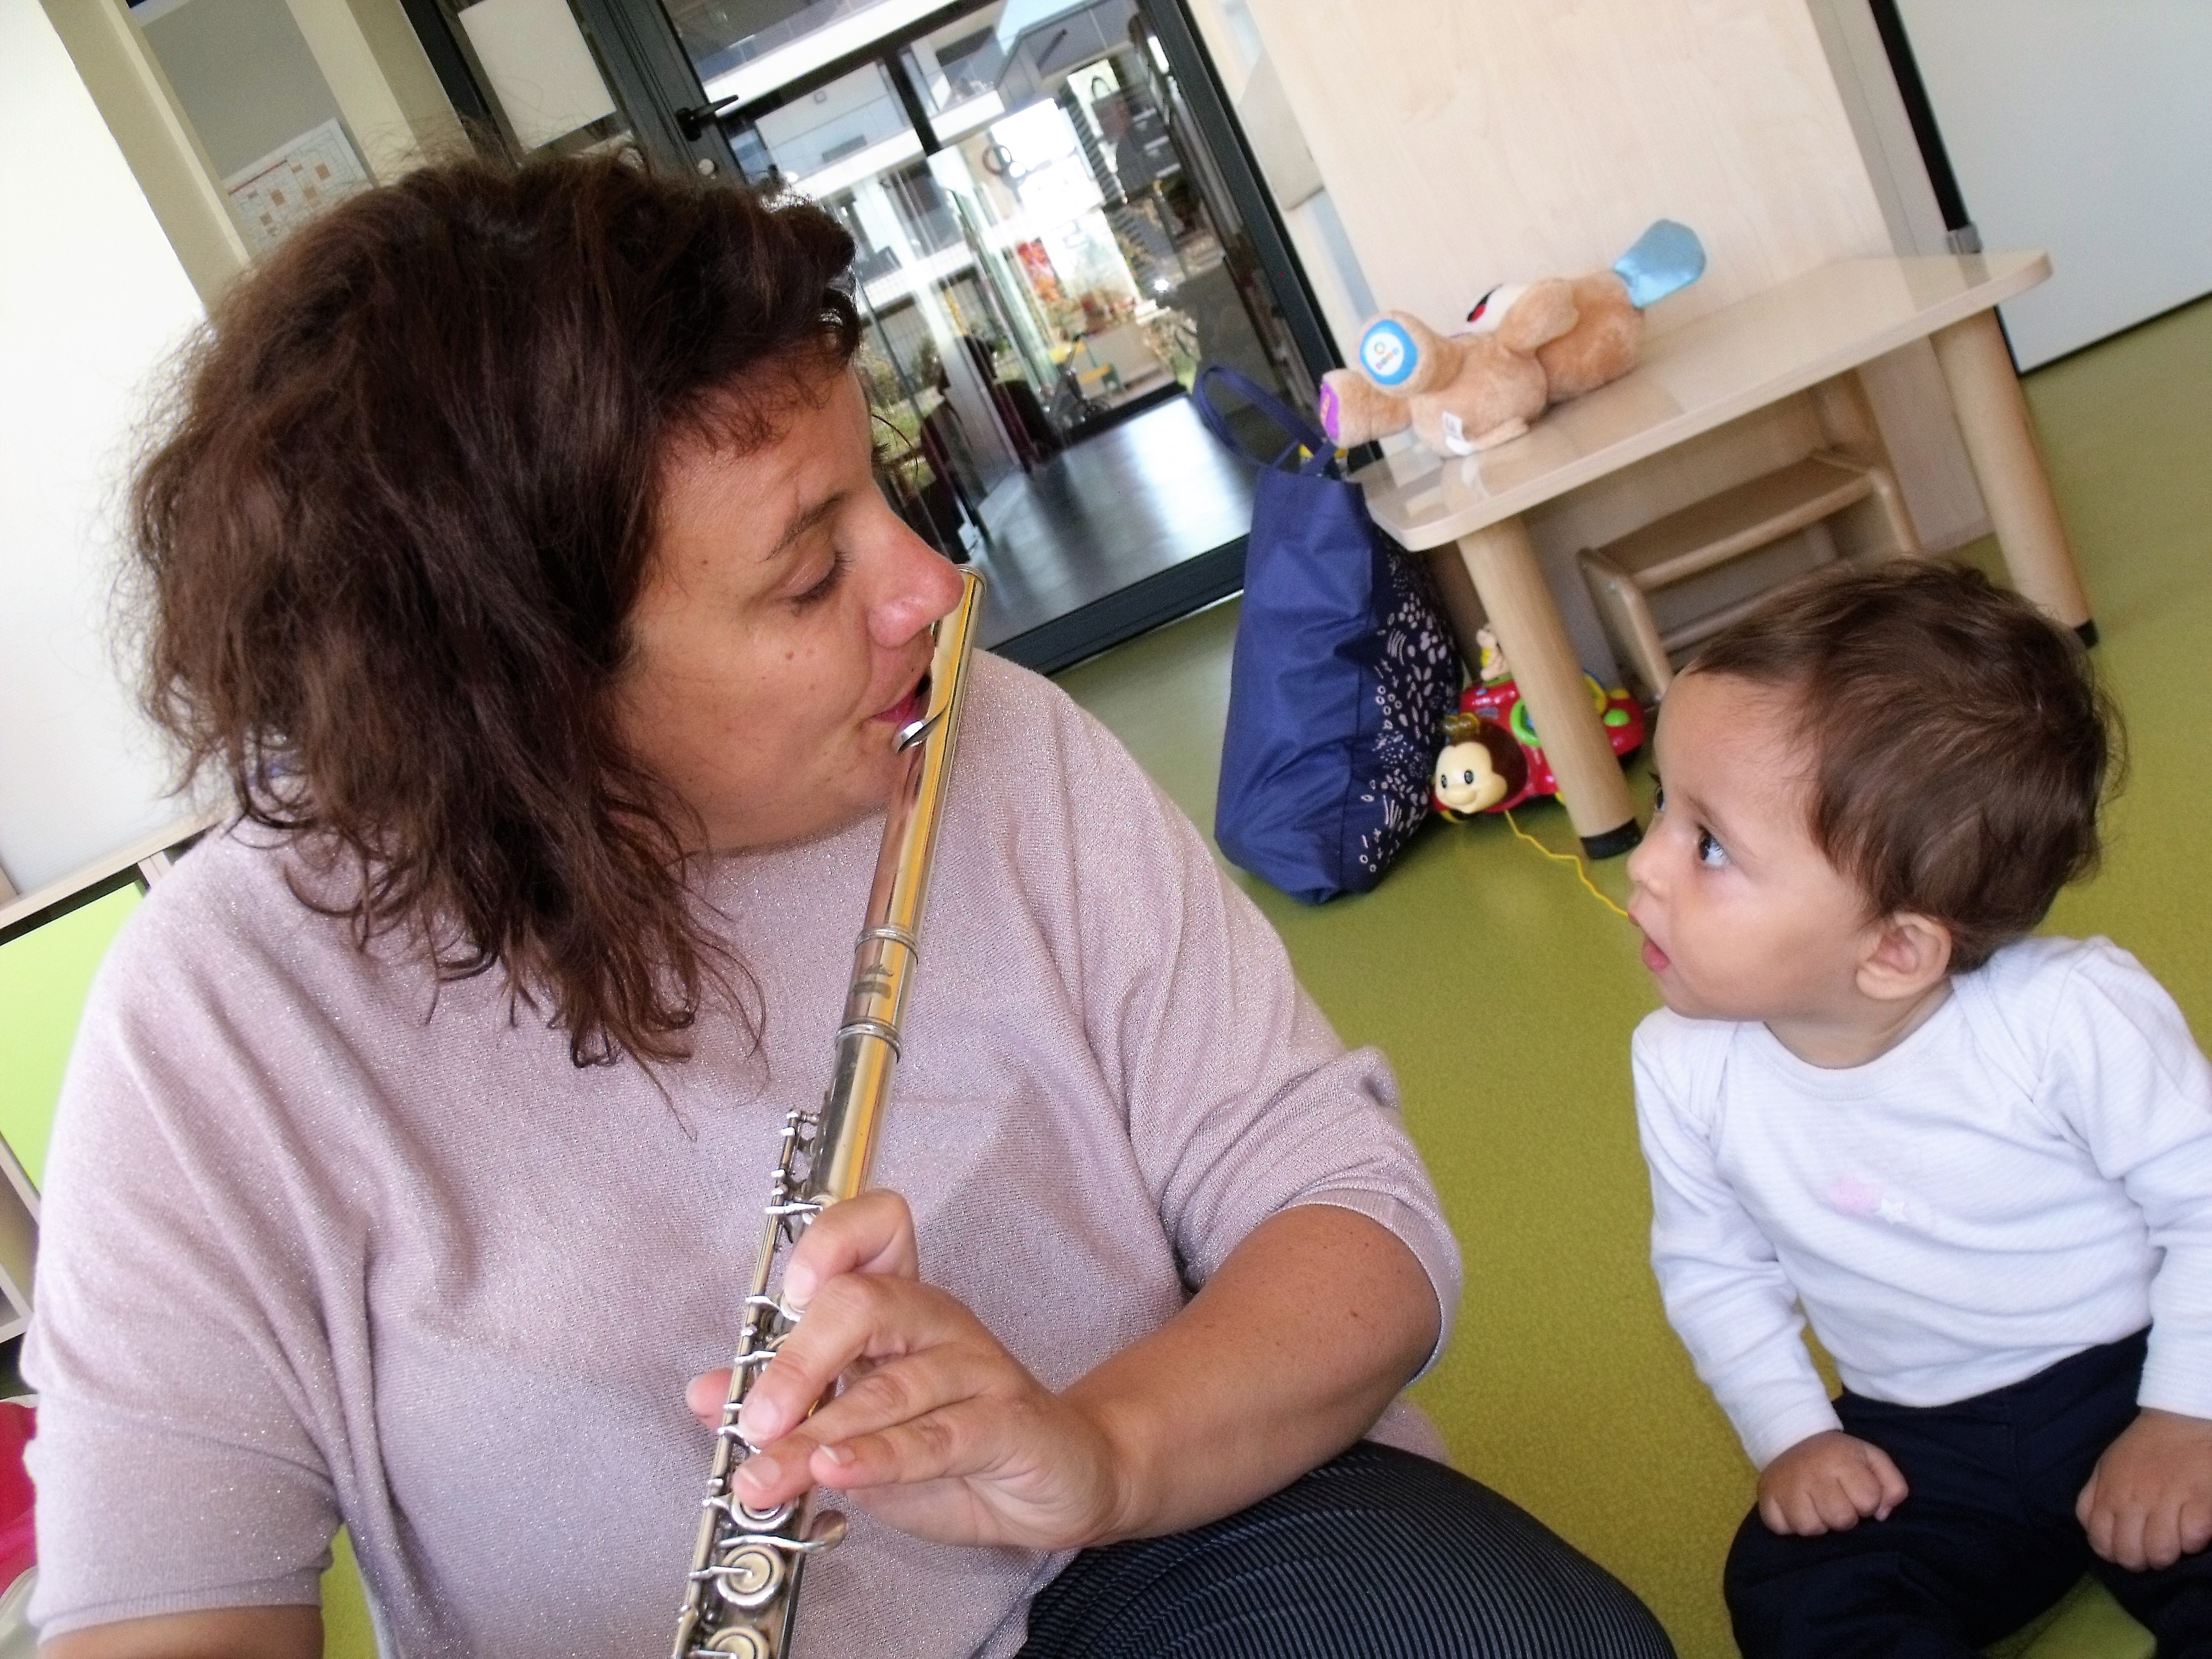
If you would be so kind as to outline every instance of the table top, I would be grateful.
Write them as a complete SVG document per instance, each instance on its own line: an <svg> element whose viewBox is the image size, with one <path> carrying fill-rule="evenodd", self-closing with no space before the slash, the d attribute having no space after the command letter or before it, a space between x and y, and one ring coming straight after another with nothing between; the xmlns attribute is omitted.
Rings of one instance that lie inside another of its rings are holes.
<svg viewBox="0 0 2212 1659"><path fill-rule="evenodd" d="M2050 262L2039 251L1978 255L1866 258L1828 264L1648 340L1639 367L1619 381L1548 410L1524 436L1474 456L1444 461L1415 445L1356 472L1375 522L1409 550L1425 550L1499 521L1983 311L2047 279Z"/></svg>

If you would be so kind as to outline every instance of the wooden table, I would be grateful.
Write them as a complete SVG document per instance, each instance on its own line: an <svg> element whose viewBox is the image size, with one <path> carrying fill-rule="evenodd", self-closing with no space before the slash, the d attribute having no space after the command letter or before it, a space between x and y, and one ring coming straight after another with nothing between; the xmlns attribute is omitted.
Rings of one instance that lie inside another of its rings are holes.
<svg viewBox="0 0 2212 1659"><path fill-rule="evenodd" d="M2046 279L2050 263L2039 252L1869 259L1826 265L1650 341L1639 368L1621 380L1548 411L1527 436L1474 456L1447 461L1409 450L1358 472L1373 520L1409 551L1455 546L1528 704L1571 820L1590 857L1614 857L1642 837L1625 780L1583 684L1582 672L1520 516L1535 506L1790 395L1851 374L1860 364L1929 336L1954 402L1955 414L2014 586L2060 621L2094 640L2090 609L1993 307Z"/></svg>

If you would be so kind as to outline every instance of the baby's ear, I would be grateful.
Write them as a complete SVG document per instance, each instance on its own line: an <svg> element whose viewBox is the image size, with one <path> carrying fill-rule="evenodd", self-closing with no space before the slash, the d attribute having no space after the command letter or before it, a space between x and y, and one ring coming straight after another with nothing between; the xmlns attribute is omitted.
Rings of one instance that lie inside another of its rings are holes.
<svg viewBox="0 0 2212 1659"><path fill-rule="evenodd" d="M1860 991L1876 1000L1906 1000L1926 991L1949 973L1954 945L1949 929L1943 923L1918 913L1900 911L1884 919L1871 928L1857 975Z"/></svg>

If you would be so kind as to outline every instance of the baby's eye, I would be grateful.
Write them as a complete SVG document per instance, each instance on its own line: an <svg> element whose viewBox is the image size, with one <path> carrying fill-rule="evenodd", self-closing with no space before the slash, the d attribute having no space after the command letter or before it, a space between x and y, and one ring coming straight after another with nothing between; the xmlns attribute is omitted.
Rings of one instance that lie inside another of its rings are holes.
<svg viewBox="0 0 2212 1659"><path fill-rule="evenodd" d="M1654 805L1655 815L1665 811L1666 798L1664 787L1662 784L1656 788Z"/></svg>
<svg viewBox="0 0 2212 1659"><path fill-rule="evenodd" d="M1729 861L1728 854L1709 830L1700 830L1698 836L1697 854L1700 863L1711 868L1725 867Z"/></svg>

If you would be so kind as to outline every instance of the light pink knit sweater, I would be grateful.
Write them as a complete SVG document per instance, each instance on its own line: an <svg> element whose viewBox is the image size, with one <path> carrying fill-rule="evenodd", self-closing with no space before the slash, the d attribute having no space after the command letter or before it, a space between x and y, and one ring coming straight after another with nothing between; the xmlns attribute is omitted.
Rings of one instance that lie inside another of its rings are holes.
<svg viewBox="0 0 2212 1659"><path fill-rule="evenodd" d="M822 1091L879 830L871 823L815 844L725 860L711 889L767 998L766 1046L750 1056L726 1025L657 1087L635 1065L576 1070L562 1035L511 1003L496 975L441 988L394 946L366 955L287 890L290 858L234 835L195 850L135 915L100 976L70 1073L51 1153L30 1370L44 1401L35 1449L41 1578L34 1614L48 1633L170 1610L314 1601L334 1528L349 1528L392 1655L649 1656L665 1651L690 1545L709 1440L682 1403L687 1379L727 1361L782 1114ZM1346 1206L1392 1227L1425 1265L1448 1321L1458 1300L1460 1261L1377 1054L1346 1052L1294 981L1273 931L1216 870L1201 840L1103 729L1042 679L981 658L925 923L924 959L876 1176L913 1206L927 1278L959 1295L1044 1382L1060 1387L1170 1316L1258 1221L1299 1202ZM1054 1557L925 1544L860 1517L848 1543L809 1568L799 1652L852 1657L1009 1653ZM1426 1426L1398 1407L1377 1432L1429 1450Z"/></svg>

